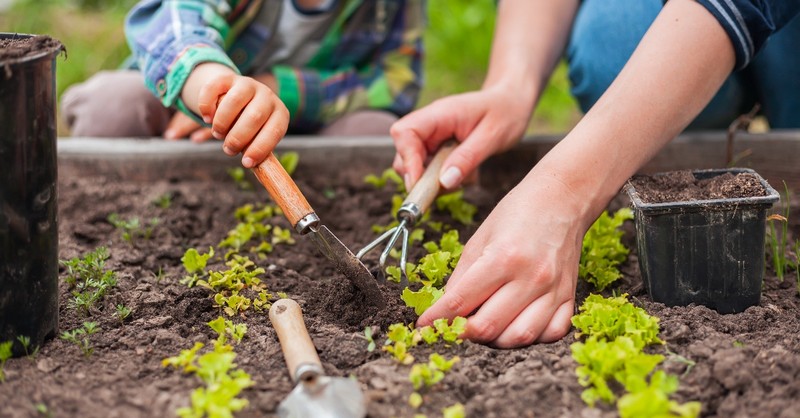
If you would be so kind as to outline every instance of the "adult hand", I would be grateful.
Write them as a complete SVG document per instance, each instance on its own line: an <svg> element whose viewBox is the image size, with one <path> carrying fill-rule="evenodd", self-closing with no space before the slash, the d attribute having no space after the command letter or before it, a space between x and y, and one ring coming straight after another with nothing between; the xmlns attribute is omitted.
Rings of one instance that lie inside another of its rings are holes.
<svg viewBox="0 0 800 418"><path fill-rule="evenodd" d="M403 177L409 190L422 174L426 159L435 152L441 143L454 137L461 143L444 162L439 176L440 182L445 189L457 188L466 177L473 173L480 163L493 154L509 148L517 142L525 132L532 108L531 101L514 94L513 90L498 86L493 88L446 97L435 101L429 105L413 112L401 119L392 126L391 132L397 151L393 166Z"/></svg>
<svg viewBox="0 0 800 418"><path fill-rule="evenodd" d="M165 139L172 140L176 140L187 137L194 142L203 142L212 138L211 129L209 128L203 127L185 114L181 112L177 112L172 117L163 135Z"/></svg>
<svg viewBox="0 0 800 418"><path fill-rule="evenodd" d="M551 175L538 176L533 171L525 180L502 199L466 245L458 265L448 281L444 295L418 319L418 326L430 325L436 318L468 317L467 328L464 338L502 348L525 346L537 342L551 342L562 338L570 330L581 247L586 223L576 219L583 210L584 203L565 189L563 184Z"/></svg>

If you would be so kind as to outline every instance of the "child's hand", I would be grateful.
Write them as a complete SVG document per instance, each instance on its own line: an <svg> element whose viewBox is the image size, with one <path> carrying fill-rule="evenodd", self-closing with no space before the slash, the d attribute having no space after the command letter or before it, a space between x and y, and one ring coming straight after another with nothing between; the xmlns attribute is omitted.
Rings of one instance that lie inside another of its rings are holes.
<svg viewBox="0 0 800 418"><path fill-rule="evenodd" d="M176 140L187 137L194 142L203 142L212 138L211 129L202 126L185 114L181 112L177 112L172 117L163 135L166 140Z"/></svg>
<svg viewBox="0 0 800 418"><path fill-rule="evenodd" d="M196 111L206 122L212 125L212 136L223 141L223 151L231 156L243 151L242 165L247 168L252 168L264 160L286 133L289 122L289 113L286 107L272 90L262 83L252 78L237 75L228 67L214 63L205 63L196 67L185 84L183 92L184 103L191 109ZM193 102L191 97L193 91L198 92Z"/></svg>

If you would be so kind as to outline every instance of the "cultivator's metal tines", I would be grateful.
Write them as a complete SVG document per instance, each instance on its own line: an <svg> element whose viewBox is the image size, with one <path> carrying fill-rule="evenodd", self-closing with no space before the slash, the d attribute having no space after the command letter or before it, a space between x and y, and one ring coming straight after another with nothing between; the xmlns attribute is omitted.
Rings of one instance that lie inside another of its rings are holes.
<svg viewBox="0 0 800 418"><path fill-rule="evenodd" d="M402 274L401 283L407 283L406 268L409 232L407 227L408 219L402 219L399 225L388 230L357 253L356 256L359 260L365 255L384 241L388 240L388 243L382 252L379 258L379 265L382 272L385 268L386 262L398 239L402 237L401 249L400 266Z"/></svg>

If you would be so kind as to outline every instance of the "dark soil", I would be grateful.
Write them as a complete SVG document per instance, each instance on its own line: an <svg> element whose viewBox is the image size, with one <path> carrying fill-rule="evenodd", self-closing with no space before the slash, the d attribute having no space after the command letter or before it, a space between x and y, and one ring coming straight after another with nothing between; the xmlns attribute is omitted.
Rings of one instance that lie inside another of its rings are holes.
<svg viewBox="0 0 800 418"><path fill-rule="evenodd" d="M60 50L64 48L60 42L46 35L31 36L16 38L0 38L0 64L7 60L13 60L35 55L45 51Z"/></svg>
<svg viewBox="0 0 800 418"><path fill-rule="evenodd" d="M690 170L668 172L650 176L637 176L630 180L643 203L658 203L705 200L744 198L748 197L765 196L767 192L760 182L759 177L751 173L726 173L708 178L703 176L698 177Z"/></svg>
<svg viewBox="0 0 800 418"><path fill-rule="evenodd" d="M206 288L188 288L177 281L185 274L180 259L188 247L204 251L218 244L235 225L234 210L243 204L269 201L265 191L242 191L227 177L204 181L166 178L156 182L113 181L108 178L63 178L59 180L60 259L81 256L103 245L112 253L107 265L117 271L120 283L88 317L67 306L70 296L66 283L60 283L60 331L75 329L85 320L97 321L102 331L91 337L96 352L86 359L74 344L56 338L46 343L35 358L17 358L6 362L7 381L0 385L0 417L36 417L36 404L44 404L55 417L170 417L178 407L189 405L189 393L201 384L197 378L162 366L161 361L198 341L209 344L215 333L205 324L221 315ZM559 342L512 350L499 350L468 342L451 348L435 347L437 352L462 358L442 382L425 392L422 409L415 411L407 403L412 387L408 380L409 366L398 365L386 352L367 352L367 342L361 337L365 326L380 326L376 341L382 345L388 324L413 321L416 315L399 301L400 287L394 284L381 285L391 304L383 311L361 305L356 289L320 256L309 238L296 236L296 245L278 245L268 258L256 262L268 272L261 277L271 292L285 292L301 304L311 336L329 375L356 377L369 398L370 417L411 417L417 412L440 417L442 408L461 401L470 417L616 417L614 406L601 405L592 410L582 402L569 345L576 340L572 332ZM626 225L625 245L634 250L622 267L624 277L614 291L629 293L632 301L661 319L661 335L667 344L654 350L663 353L672 352L664 367L681 376L681 387L674 398L680 402L701 401L705 417L797 417L800 412L800 301L792 276L781 283L768 269L761 303L740 314L722 315L702 306L670 307L650 301L640 280L631 222ZM354 250L375 238L370 225L390 223L391 192L359 183L339 184L324 178L298 178L299 185L326 225ZM238 365L251 375L256 385L242 393L250 404L238 417L274 416L278 404L293 388L268 314L249 311L233 320L248 324L247 337L235 348ZM126 242L106 219L112 213L144 219L160 218L152 238ZM466 190L465 198L479 206L478 222L487 215L504 190L474 185ZM123 303L134 311L123 324L113 316L114 304ZM167 193L173 195L170 208L161 210L150 202ZM426 359L432 349L420 346L411 351L419 359ZM578 284L578 302L590 292L585 284ZM458 227L464 242L476 227ZM424 250L417 244L410 258L415 261ZM627 203L621 195L612 205L615 209ZM274 217L273 224L289 227L283 218ZM800 227L792 225L793 238L800 236ZM371 255L367 263L373 266L377 255ZM678 355L695 362L690 367Z"/></svg>

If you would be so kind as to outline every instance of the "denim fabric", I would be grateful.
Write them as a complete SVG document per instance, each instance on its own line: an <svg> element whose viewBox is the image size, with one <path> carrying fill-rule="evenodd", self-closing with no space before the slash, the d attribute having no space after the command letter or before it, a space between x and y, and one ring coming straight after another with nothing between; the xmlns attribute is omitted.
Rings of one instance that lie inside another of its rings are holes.
<svg viewBox="0 0 800 418"><path fill-rule="evenodd" d="M772 129L800 127L800 68L800 17L796 17L770 37L748 66L732 74L709 104L687 129L726 129L736 117L751 110L756 102L761 103L761 113L765 115ZM585 112L598 100L621 70L648 28L662 8L663 0L584 0L576 17L567 51L572 92Z"/></svg>

